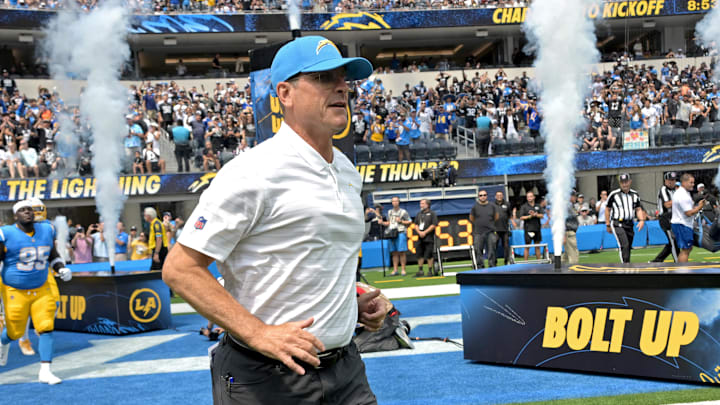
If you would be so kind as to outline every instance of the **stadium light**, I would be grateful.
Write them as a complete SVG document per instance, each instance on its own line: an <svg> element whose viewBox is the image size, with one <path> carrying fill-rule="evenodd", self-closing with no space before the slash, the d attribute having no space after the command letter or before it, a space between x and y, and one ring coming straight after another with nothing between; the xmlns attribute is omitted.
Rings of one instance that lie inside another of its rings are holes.
<svg viewBox="0 0 720 405"><path fill-rule="evenodd" d="M254 39L255 44L266 44L268 43L268 39L267 36L263 35L259 35L255 36L255 41Z"/></svg>
<svg viewBox="0 0 720 405"><path fill-rule="evenodd" d="M177 44L177 39L174 37L165 37L163 40L163 45L166 46L176 46Z"/></svg>
<svg viewBox="0 0 720 405"><path fill-rule="evenodd" d="M488 31L483 29L478 29L475 34L476 37L487 37L488 35Z"/></svg>
<svg viewBox="0 0 720 405"><path fill-rule="evenodd" d="M657 25L656 24L654 20L645 20L642 25L644 29L645 28L653 28Z"/></svg>
<svg viewBox="0 0 720 405"><path fill-rule="evenodd" d="M32 43L34 42L34 38L33 35L29 34L19 34L18 39L19 42L24 43Z"/></svg>
<svg viewBox="0 0 720 405"><path fill-rule="evenodd" d="M380 35L379 39L382 41L387 41L392 40L392 34L390 33L380 33Z"/></svg>

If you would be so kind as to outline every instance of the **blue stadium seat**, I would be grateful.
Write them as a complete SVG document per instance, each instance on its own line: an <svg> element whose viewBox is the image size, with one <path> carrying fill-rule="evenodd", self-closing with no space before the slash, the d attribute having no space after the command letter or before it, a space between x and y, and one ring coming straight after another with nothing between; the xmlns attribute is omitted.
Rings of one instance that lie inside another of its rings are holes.
<svg viewBox="0 0 720 405"><path fill-rule="evenodd" d="M713 139L713 127L709 125L703 125L700 129L700 143L707 144L712 143Z"/></svg>
<svg viewBox="0 0 720 405"><path fill-rule="evenodd" d="M438 141L442 150L442 154L445 159L453 159L457 157L457 149L456 145L443 139L438 140Z"/></svg>
<svg viewBox="0 0 720 405"><path fill-rule="evenodd" d="M433 141L432 141L427 145L428 149L428 159L433 160L438 160L443 158L443 149L440 144L437 140Z"/></svg>
<svg viewBox="0 0 720 405"><path fill-rule="evenodd" d="M694 127L690 127L686 130L686 134L687 144L693 145L701 143L700 142L700 131L698 128Z"/></svg>
<svg viewBox="0 0 720 405"><path fill-rule="evenodd" d="M370 149L368 145L359 144L354 146L355 155L356 163L369 163L371 158L370 157Z"/></svg>
<svg viewBox="0 0 720 405"><path fill-rule="evenodd" d="M659 142L661 146L668 146L671 144L672 134L674 128L670 126L663 126L660 130L656 137Z"/></svg>
<svg viewBox="0 0 720 405"><path fill-rule="evenodd" d="M236 156L231 152L227 151L226 151L224 151L220 153L219 159L222 166L224 166L231 160Z"/></svg>
<svg viewBox="0 0 720 405"><path fill-rule="evenodd" d="M513 138L511 138L506 140L506 154L509 155L515 154L519 154L521 153L520 149L520 145L519 141Z"/></svg>
<svg viewBox="0 0 720 405"><path fill-rule="evenodd" d="M410 152L412 160L427 160L428 150L427 145L424 140L418 140L418 141L410 145Z"/></svg>
<svg viewBox="0 0 720 405"><path fill-rule="evenodd" d="M715 143L720 142L720 125L714 125L713 130L713 143Z"/></svg>
<svg viewBox="0 0 720 405"><path fill-rule="evenodd" d="M670 139L670 145L673 146L677 145L681 145L685 143L686 137L686 130L682 128L674 128L672 131L672 135Z"/></svg>
<svg viewBox="0 0 720 405"><path fill-rule="evenodd" d="M507 144L505 140L501 138L492 141L493 154L496 155L502 155L506 154Z"/></svg>
<svg viewBox="0 0 720 405"><path fill-rule="evenodd" d="M535 153L536 150L535 141L532 137L527 137L522 139L520 143L521 153L526 154L531 154Z"/></svg>
<svg viewBox="0 0 720 405"><path fill-rule="evenodd" d="M374 143L369 146L371 158L371 161L376 162L381 162L385 161L385 144L381 143Z"/></svg>
<svg viewBox="0 0 720 405"><path fill-rule="evenodd" d="M393 143L389 143L385 144L385 161L388 162L397 162L398 160L398 146Z"/></svg>

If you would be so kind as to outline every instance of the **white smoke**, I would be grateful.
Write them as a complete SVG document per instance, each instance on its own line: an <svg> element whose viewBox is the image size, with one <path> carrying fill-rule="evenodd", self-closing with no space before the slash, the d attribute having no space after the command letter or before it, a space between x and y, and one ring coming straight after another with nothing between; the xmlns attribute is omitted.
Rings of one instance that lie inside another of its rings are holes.
<svg viewBox="0 0 720 405"><path fill-rule="evenodd" d="M699 45L708 49L712 55L718 56L718 41L720 41L720 7L714 7L705 16L696 26L696 41ZM716 64L711 79L716 83L720 83L720 73ZM714 184L718 187L720 187L720 171L714 180Z"/></svg>
<svg viewBox="0 0 720 405"><path fill-rule="evenodd" d="M574 168L576 132L585 128L586 123L581 113L586 95L589 94L591 65L599 61L593 21L588 18L587 9L596 0L533 0L523 26L529 41L528 48L537 55L534 64L539 94L539 109L542 115L541 134L546 140L547 167L544 173L551 207L553 243L555 255L559 255L563 244L570 192L574 184Z"/></svg>
<svg viewBox="0 0 720 405"><path fill-rule="evenodd" d="M292 30L301 30L301 17L300 0L288 0L288 18L291 31Z"/></svg>
<svg viewBox="0 0 720 405"><path fill-rule="evenodd" d="M124 116L127 112L127 91L119 82L122 69L131 54L126 39L129 26L129 8L123 5L121 0L105 0L89 13L80 12L77 8L59 13L57 19L50 24L46 36L49 52L49 62L51 70L72 78L88 80L80 99L81 117L89 122L92 129L94 175L96 179L96 204L101 220L105 223L104 232L111 264L114 264L115 238L117 231L116 224L122 209L124 200L118 182L124 154L124 137L127 131Z"/></svg>
<svg viewBox="0 0 720 405"><path fill-rule="evenodd" d="M67 222L67 218L64 216L57 216L53 222L53 224L56 230L56 249L61 258L66 262L70 262L71 258L68 251L68 242L69 230Z"/></svg>

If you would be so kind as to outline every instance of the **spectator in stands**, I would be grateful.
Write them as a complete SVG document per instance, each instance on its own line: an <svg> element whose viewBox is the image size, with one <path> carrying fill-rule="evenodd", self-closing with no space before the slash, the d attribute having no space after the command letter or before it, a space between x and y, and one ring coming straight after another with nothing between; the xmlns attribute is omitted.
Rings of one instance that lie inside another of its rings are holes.
<svg viewBox="0 0 720 405"><path fill-rule="evenodd" d="M680 100L678 104L677 117L676 115L675 126L677 127L685 129L689 126L692 107L690 98L690 94L685 94Z"/></svg>
<svg viewBox="0 0 720 405"><path fill-rule="evenodd" d="M189 129L183 125L182 120L177 120L176 125L172 128L171 135L171 139L175 145L175 149L174 153L176 158L178 170L180 172L189 172L190 170L189 162L192 151L191 144L191 133Z"/></svg>
<svg viewBox="0 0 720 405"><path fill-rule="evenodd" d="M120 221L118 221L117 226L117 233L115 241L115 262L128 260L128 245L129 235L125 232L125 228L124 224Z"/></svg>
<svg viewBox="0 0 720 405"><path fill-rule="evenodd" d="M142 143L145 138L145 134L140 125L134 121L134 118L132 114L126 115L126 118L128 131L124 143L126 156L130 158L135 155L135 152L142 152Z"/></svg>
<svg viewBox="0 0 720 405"><path fill-rule="evenodd" d="M418 112L417 116L420 122L420 126L419 128L421 136L425 141L431 141L434 137L432 130L432 122L434 115L432 108L428 106L426 101L423 101Z"/></svg>
<svg viewBox="0 0 720 405"><path fill-rule="evenodd" d="M582 143L582 151L597 151L600 147L600 142L598 138L598 134L591 127L584 132Z"/></svg>
<svg viewBox="0 0 720 405"><path fill-rule="evenodd" d="M7 167L9 171L11 179L16 177L25 178L24 173L21 169L20 156L18 152L14 142L10 142L7 147L7 151L5 153L3 157L4 163Z"/></svg>
<svg viewBox="0 0 720 405"><path fill-rule="evenodd" d="M60 168L64 167L62 159L55 149L53 139L46 140L46 147L41 151L40 156L39 171L41 176L46 177L55 173Z"/></svg>
<svg viewBox="0 0 720 405"><path fill-rule="evenodd" d="M399 117L395 122L395 126L397 131L397 136L395 142L398 148L398 161L409 161L411 156L409 146L411 142L410 136L412 132L405 130L404 123Z"/></svg>
<svg viewBox="0 0 720 405"><path fill-rule="evenodd" d="M221 166L220 163L219 158L212 146L212 144L209 140L205 142L205 147L202 152L203 162L203 168L205 172L214 171L219 170Z"/></svg>
<svg viewBox="0 0 720 405"><path fill-rule="evenodd" d="M104 224L105 223L101 222L96 224L92 224L87 228L90 233L93 241L92 246L93 262L107 262L109 259L109 255L107 246L104 235Z"/></svg>
<svg viewBox="0 0 720 405"><path fill-rule="evenodd" d="M376 143L382 143L385 138L385 127L382 121L382 117L380 115L376 115L374 123L370 126L370 141Z"/></svg>
<svg viewBox="0 0 720 405"><path fill-rule="evenodd" d="M71 242L71 245L73 249L74 258L73 263L78 264L87 263L91 263L93 258L92 256L93 246L93 238L86 234L85 229L79 225L76 228L76 232Z"/></svg>
<svg viewBox="0 0 720 405"><path fill-rule="evenodd" d="M453 131L453 124L452 126L453 115L451 112L447 112L444 105L439 105L436 119L435 128L435 136L442 139L449 140L449 136Z"/></svg>
<svg viewBox="0 0 720 405"><path fill-rule="evenodd" d="M130 260L144 260L150 258L150 252L147 241L147 236L145 232L140 232L139 237L134 239L130 244L131 254Z"/></svg>
<svg viewBox="0 0 720 405"><path fill-rule="evenodd" d="M241 137L241 138L238 144L233 151L233 154L236 156L241 154L250 150L250 147L248 146L246 141L244 137Z"/></svg>
<svg viewBox="0 0 720 405"><path fill-rule="evenodd" d="M616 139L613 129L609 126L609 122L608 118L603 118L600 127L597 128L597 138L599 142L599 148L603 150L613 149L615 147Z"/></svg>
<svg viewBox="0 0 720 405"><path fill-rule="evenodd" d="M256 129L253 116L253 109L248 106L243 110L242 119L243 136L246 141L248 146L252 148L257 145L256 138Z"/></svg>
<svg viewBox="0 0 720 405"><path fill-rule="evenodd" d="M158 171L163 174L165 173L165 159L160 158L159 151L154 149L152 143L147 143L146 147L143 151L143 159L145 166L146 173L157 173Z"/></svg>
<svg viewBox="0 0 720 405"><path fill-rule="evenodd" d="M696 97L691 107L690 122L691 126L699 129L707 119L710 111L703 103L700 97Z"/></svg>
<svg viewBox="0 0 720 405"><path fill-rule="evenodd" d="M364 119L363 111L358 109L353 116L351 122L353 130L354 144L364 144L367 142L368 126Z"/></svg>
<svg viewBox="0 0 720 405"><path fill-rule="evenodd" d="M580 214L577 218L579 226L593 225L597 223L597 220L595 216L590 214L590 208L588 204L584 203L580 208Z"/></svg>
<svg viewBox="0 0 720 405"><path fill-rule="evenodd" d="M133 168L133 174L144 174L145 172L145 163L142 155L139 151L135 151L135 155L133 161L132 170Z"/></svg>
<svg viewBox="0 0 720 405"><path fill-rule="evenodd" d="M17 85L14 79L10 77L9 73L7 69L2 69L2 78L0 82L3 89L7 94L13 94L17 89Z"/></svg>
<svg viewBox="0 0 720 405"><path fill-rule="evenodd" d="M28 147L28 141L24 139L20 141L20 148L19 152L20 156L20 162L21 172L24 173L24 176L21 173L21 178L22 177L27 177L31 172L34 177L39 177L39 157L36 150L33 148Z"/></svg>
<svg viewBox="0 0 720 405"><path fill-rule="evenodd" d="M519 140L520 136L517 130L519 126L519 119L512 107L508 107L505 111L505 114L500 117L500 127L502 130L505 139L512 139Z"/></svg>
<svg viewBox="0 0 720 405"><path fill-rule="evenodd" d="M658 111L655 107L651 105L650 99L645 99L644 106L641 111L643 119L643 128L648 132L648 136L649 142L650 147L655 147L656 143L656 131L658 126L660 122L660 117Z"/></svg>

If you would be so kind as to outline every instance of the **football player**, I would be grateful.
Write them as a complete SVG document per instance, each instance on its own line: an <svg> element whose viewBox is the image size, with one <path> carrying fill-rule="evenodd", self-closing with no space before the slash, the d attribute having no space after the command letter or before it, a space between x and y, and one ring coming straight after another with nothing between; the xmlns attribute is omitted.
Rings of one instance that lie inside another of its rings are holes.
<svg viewBox="0 0 720 405"><path fill-rule="evenodd" d="M13 212L16 220L15 224L0 227L0 258L3 262L2 279L4 286L2 290L6 325L0 337L0 366L6 365L11 341L21 337L26 329L28 317L32 318L36 331L39 335L39 349L41 364L38 379L40 383L57 384L63 381L51 372L50 365L53 354L53 335L55 314L57 307L57 289L53 290L48 280L50 276L49 267L57 271L63 281L70 281L72 274L54 247L55 231L49 223L35 223L33 203L27 199L13 205Z"/></svg>

